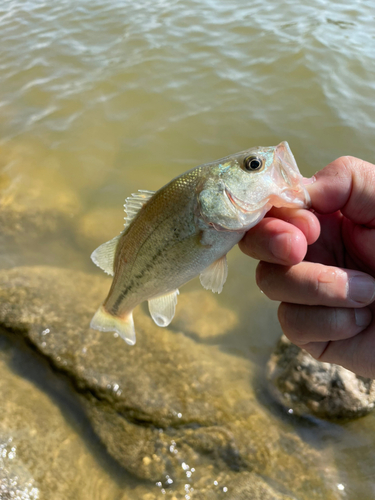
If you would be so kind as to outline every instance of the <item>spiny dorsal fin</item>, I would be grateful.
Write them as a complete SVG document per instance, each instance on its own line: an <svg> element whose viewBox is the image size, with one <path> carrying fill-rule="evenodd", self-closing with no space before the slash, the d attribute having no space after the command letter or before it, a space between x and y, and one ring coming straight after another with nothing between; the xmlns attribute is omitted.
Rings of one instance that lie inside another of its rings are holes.
<svg viewBox="0 0 375 500"><path fill-rule="evenodd" d="M139 211L155 193L154 191L140 190L136 193L132 193L130 197L126 198L125 204L124 205L126 213L125 222L125 227L126 229Z"/></svg>
<svg viewBox="0 0 375 500"><path fill-rule="evenodd" d="M113 276L114 272L113 268L114 264L114 259L117 245L122 233L109 241L99 246L91 255L92 261L106 273ZM127 213L125 228L127 228L132 220L145 203L153 196L154 191L140 190L138 192L133 194L127 198L124 206Z"/></svg>
<svg viewBox="0 0 375 500"><path fill-rule="evenodd" d="M200 281L203 287L211 290L214 292L221 293L222 289L227 277L228 269L226 255L215 261L200 274Z"/></svg>
<svg viewBox="0 0 375 500"><path fill-rule="evenodd" d="M177 289L167 294L158 297L148 301L149 310L153 320L159 326L165 327L170 324L175 314L175 310L177 302L177 295L179 294L179 290Z"/></svg>
<svg viewBox="0 0 375 500"><path fill-rule="evenodd" d="M113 277L114 272L113 268L114 264L114 258L118 242L121 236L121 234L111 240L106 242L98 247L91 255L92 261L105 272Z"/></svg>

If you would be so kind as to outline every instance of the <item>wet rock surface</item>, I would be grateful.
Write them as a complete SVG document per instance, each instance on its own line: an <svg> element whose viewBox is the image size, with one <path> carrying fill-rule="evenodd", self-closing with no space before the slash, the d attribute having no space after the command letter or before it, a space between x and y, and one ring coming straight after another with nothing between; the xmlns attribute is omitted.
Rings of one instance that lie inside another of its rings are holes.
<svg viewBox="0 0 375 500"><path fill-rule="evenodd" d="M80 405L64 388L63 384L57 375L53 374L48 364L34 357L0 330L0 499L45 500L80 500L102 498L121 498L121 487L109 474L104 460L97 460L98 454L92 444L87 445L87 433L75 417ZM59 405L64 400L65 405ZM48 383L43 382L48 379Z"/></svg>
<svg viewBox="0 0 375 500"><path fill-rule="evenodd" d="M322 418L353 418L362 416L373 410L375 405L375 384L374 380L361 377L340 366L321 362L316 360L305 351L294 345L283 335L275 349L267 365L267 376L270 383L270 389L274 397L284 406L288 409L292 409L295 414L300 415L310 414Z"/></svg>
<svg viewBox="0 0 375 500"><path fill-rule="evenodd" d="M41 266L0 271L0 323L14 338L23 337L48 359L54 369L64 373L74 384L80 403L85 410L93 429L117 462L134 476L152 481L171 498L183 499L188 490L196 499L222 498L329 499L338 498L336 490L325 483L321 457L292 432L292 428L268 413L258 402L251 385L252 371L249 361L222 352L215 346L202 345L180 332L156 327L139 306L134 313L138 344L131 348L112 334L96 332L88 327L90 319L107 292L110 281L104 277ZM189 294L181 294L178 307L190 309Z"/></svg>

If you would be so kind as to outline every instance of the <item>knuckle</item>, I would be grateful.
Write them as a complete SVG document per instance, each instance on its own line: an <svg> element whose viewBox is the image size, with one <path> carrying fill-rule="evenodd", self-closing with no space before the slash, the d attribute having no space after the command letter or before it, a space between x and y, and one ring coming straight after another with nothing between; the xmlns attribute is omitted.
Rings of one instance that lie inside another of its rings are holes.
<svg viewBox="0 0 375 500"><path fill-rule="evenodd" d="M327 334L330 339L335 339L341 337L345 332L349 332L353 327L353 315L351 310L340 308L327 308L326 314L322 317L323 321L321 325L322 330L324 328Z"/></svg>
<svg viewBox="0 0 375 500"><path fill-rule="evenodd" d="M351 156L341 156L337 161L341 166L341 173L346 177L351 177L353 183L357 188L362 189L370 185L371 186L373 185L375 178L375 165L358 158Z"/></svg>
<svg viewBox="0 0 375 500"><path fill-rule="evenodd" d="M340 330L340 315L337 309L335 308L331 308L326 316L326 321L324 322L326 327L327 332L330 337ZM323 323L322 328L324 325Z"/></svg>
<svg viewBox="0 0 375 500"><path fill-rule="evenodd" d="M336 160L339 162L343 164L347 167L350 167L354 162L358 162L358 159L352 156L348 155L342 155Z"/></svg>
<svg viewBox="0 0 375 500"><path fill-rule="evenodd" d="M320 302L322 299L325 301L333 298L342 300L346 298L346 284L347 278L345 273L341 269L333 267L321 265L318 269L318 273L315 281L314 298Z"/></svg>

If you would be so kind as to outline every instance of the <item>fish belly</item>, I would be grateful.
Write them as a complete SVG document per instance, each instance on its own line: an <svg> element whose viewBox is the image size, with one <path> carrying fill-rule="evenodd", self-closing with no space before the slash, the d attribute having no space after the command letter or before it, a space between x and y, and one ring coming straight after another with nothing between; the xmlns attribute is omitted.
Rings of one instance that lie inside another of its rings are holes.
<svg viewBox="0 0 375 500"><path fill-rule="evenodd" d="M218 231L201 223L193 223L184 217L182 221L170 220L151 233L140 249L132 267L123 265L115 275L114 283L104 305L111 314L121 316L132 310L137 305L142 302L175 290L198 275L212 263L226 254L243 236L243 232Z"/></svg>

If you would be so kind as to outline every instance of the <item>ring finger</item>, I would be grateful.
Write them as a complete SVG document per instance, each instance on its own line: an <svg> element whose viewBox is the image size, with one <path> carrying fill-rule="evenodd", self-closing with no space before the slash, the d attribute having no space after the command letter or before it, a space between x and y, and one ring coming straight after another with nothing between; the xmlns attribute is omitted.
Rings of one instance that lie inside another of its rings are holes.
<svg viewBox="0 0 375 500"><path fill-rule="evenodd" d="M282 329L286 336L295 344L306 349L315 357L320 357L328 342L346 339L353 337L364 330L372 322L372 314L369 308L356 309L338 308L334 308L318 306L308 306L285 303L282 303L279 308L278 315Z"/></svg>

